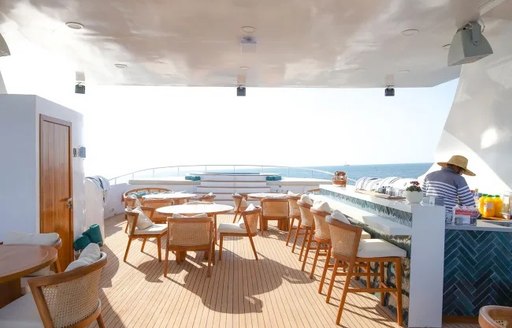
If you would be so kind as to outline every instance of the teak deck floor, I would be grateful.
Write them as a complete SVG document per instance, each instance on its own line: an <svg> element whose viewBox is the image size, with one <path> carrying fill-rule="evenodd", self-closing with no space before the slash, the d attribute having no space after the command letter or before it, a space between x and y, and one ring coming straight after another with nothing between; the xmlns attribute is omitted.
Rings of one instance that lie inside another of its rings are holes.
<svg viewBox="0 0 512 328"><path fill-rule="evenodd" d="M291 254L291 246L285 246L286 233L280 231L274 226L269 226L269 231L254 238L259 260L254 259L248 238L226 237L224 243L223 259L213 267L211 279L206 277L206 264L201 253L189 252L185 263L177 265L171 252L168 278L163 277L163 263L158 262L156 244L148 241L143 254L140 250L142 242L133 241L127 261L123 262L127 239L124 229L124 215L117 215L105 221L106 241L102 248L108 255L108 262L102 273L102 313L106 326L110 328L129 327L336 327L335 321L341 292L341 283L336 284L330 305L325 302L326 286L322 296L317 292L323 262L317 268L315 278L309 279L312 254L306 267L306 272L302 272L297 251ZM342 327L398 327L388 310L380 306L378 300L374 295L349 293L342 320ZM474 324L448 324L443 327L458 328L479 327ZM219 215L218 222L230 222L233 215Z"/></svg>

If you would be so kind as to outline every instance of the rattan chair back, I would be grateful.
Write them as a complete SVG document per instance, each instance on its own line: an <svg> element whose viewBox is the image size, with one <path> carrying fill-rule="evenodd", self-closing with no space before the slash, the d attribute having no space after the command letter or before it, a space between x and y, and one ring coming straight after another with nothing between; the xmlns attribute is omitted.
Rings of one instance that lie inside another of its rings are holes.
<svg viewBox="0 0 512 328"><path fill-rule="evenodd" d="M326 222L329 226L333 257L349 262L354 261L357 256L362 230L360 227L344 223L338 220L328 217Z"/></svg>
<svg viewBox="0 0 512 328"><path fill-rule="evenodd" d="M321 211L317 210L312 207L310 210L314 220L315 226L315 239L322 240L328 240L331 238L330 234L329 225L326 221L326 217L331 214L329 212Z"/></svg>
<svg viewBox="0 0 512 328"><path fill-rule="evenodd" d="M28 282L44 327L86 327L95 320L102 324L101 313L101 302L99 296L99 287L102 269L105 265L107 261L107 255L103 251L99 260L89 265L77 268L73 270L53 275L32 278Z"/></svg>
<svg viewBox="0 0 512 328"><path fill-rule="evenodd" d="M301 225L307 227L314 227L314 218L312 212L311 214L311 209L312 205L302 202L300 200L296 202L298 206L301 214Z"/></svg>

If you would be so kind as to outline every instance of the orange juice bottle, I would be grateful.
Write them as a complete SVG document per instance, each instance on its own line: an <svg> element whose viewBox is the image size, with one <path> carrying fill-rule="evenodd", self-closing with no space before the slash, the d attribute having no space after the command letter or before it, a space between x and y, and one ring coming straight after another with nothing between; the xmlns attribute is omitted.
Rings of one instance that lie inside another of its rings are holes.
<svg viewBox="0 0 512 328"><path fill-rule="evenodd" d="M478 209L481 215L482 214L483 216L484 210L484 205L485 199L487 196L487 194L483 194L479 197L478 204Z"/></svg>
<svg viewBox="0 0 512 328"><path fill-rule="evenodd" d="M502 215L502 211L503 203L501 197L498 195L494 195L494 206L495 212L494 216L497 217L501 217Z"/></svg>
<svg viewBox="0 0 512 328"><path fill-rule="evenodd" d="M484 199L484 201L483 216L489 218L494 216L495 212L494 205L494 201L492 195L487 195Z"/></svg>

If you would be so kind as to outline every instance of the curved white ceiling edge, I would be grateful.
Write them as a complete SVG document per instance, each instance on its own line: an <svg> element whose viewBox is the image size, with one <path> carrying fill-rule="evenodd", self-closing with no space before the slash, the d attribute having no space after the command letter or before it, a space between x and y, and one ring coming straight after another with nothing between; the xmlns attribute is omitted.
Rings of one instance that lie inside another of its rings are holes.
<svg viewBox="0 0 512 328"><path fill-rule="evenodd" d="M512 159L512 113L511 109L512 99L512 46L509 41L512 37L512 22L505 20L497 20L487 25L486 34L495 53L475 63L463 65L454 101L438 145L435 156L436 161L447 160L452 154L460 154L466 156L469 160L468 167L478 175L474 177L466 177L471 189L477 188L482 192L496 194L512 190L512 168L510 164Z"/></svg>

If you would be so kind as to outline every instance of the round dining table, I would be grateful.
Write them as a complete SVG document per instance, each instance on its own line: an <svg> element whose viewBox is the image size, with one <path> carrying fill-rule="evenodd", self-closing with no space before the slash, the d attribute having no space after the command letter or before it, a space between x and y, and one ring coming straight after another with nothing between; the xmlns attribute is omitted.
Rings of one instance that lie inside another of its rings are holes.
<svg viewBox="0 0 512 328"><path fill-rule="evenodd" d="M216 230L217 228L216 215L219 214L231 212L234 208L233 206L229 205L213 203L199 202L198 203L175 205L161 207L156 209L156 212L167 215L181 214L182 215L195 215L205 213L208 215L213 215L214 219L214 237L216 240ZM186 251L176 252L176 261L179 263L183 262L186 257Z"/></svg>
<svg viewBox="0 0 512 328"><path fill-rule="evenodd" d="M219 214L226 213L231 211L235 208L230 205L221 204L213 203L191 203L193 204L188 204L174 205L161 207L156 209L156 211L162 214L166 214L170 215L174 214L193 215L204 213L209 214Z"/></svg>
<svg viewBox="0 0 512 328"><path fill-rule="evenodd" d="M251 193L247 194L247 197L250 199L255 199L260 200L264 198L287 198L289 195L285 193L267 192L262 192L258 193Z"/></svg>
<svg viewBox="0 0 512 328"><path fill-rule="evenodd" d="M57 249L52 246L14 244L12 245L0 245L0 308L22 296L21 283L21 277L22 277L48 266L57 260Z"/></svg>
<svg viewBox="0 0 512 328"><path fill-rule="evenodd" d="M147 194L142 196L143 201L144 200L178 200L182 201L183 200L187 200L197 196L196 194L190 193L174 192L172 193L161 193Z"/></svg>

